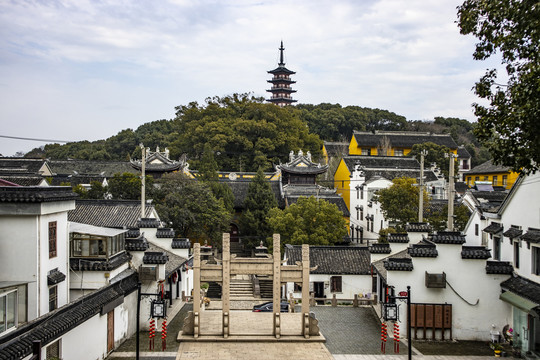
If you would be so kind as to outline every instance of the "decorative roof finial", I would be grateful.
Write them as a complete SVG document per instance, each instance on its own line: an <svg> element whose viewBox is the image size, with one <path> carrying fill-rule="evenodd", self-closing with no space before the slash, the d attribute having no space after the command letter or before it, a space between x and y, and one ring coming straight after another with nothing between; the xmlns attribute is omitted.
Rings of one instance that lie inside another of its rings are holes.
<svg viewBox="0 0 540 360"><path fill-rule="evenodd" d="M282 66L284 66L285 65L284 60L284 54L283 52L285 49L283 45L283 41L281 41L281 45L279 49L280 51L280 63L277 65Z"/></svg>

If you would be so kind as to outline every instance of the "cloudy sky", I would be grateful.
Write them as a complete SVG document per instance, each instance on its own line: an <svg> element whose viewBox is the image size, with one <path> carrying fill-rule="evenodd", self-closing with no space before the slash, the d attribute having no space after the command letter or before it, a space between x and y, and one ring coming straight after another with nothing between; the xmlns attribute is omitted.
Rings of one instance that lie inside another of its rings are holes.
<svg viewBox="0 0 540 360"><path fill-rule="evenodd" d="M386 109L413 119L431 119L435 116L451 116L474 120L470 104L477 100L471 90L474 83L491 64L472 61L475 39L460 35L455 20L459 0L353 0L347 1L199 0L76 0L6 1L0 1L0 135L7 136L72 141L105 139L126 128L135 129L146 122L174 118L175 106L195 101L203 104L206 97L248 92L264 97L270 77L267 71L277 67L279 42L284 41L287 67L296 72L295 97L299 102L316 104L326 102ZM28 151L45 143L0 137L0 154L10 156L19 151Z"/></svg>

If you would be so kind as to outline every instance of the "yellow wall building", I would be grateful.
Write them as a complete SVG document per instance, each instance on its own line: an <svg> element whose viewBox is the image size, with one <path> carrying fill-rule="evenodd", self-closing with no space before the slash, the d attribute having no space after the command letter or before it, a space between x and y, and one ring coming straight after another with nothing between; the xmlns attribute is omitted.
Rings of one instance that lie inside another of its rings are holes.
<svg viewBox="0 0 540 360"><path fill-rule="evenodd" d="M490 182L494 186L502 186L509 190L514 185L519 175L517 172L510 171L508 167L493 164L492 160L490 160L473 168L465 176L465 181L467 185L472 187L478 182Z"/></svg>

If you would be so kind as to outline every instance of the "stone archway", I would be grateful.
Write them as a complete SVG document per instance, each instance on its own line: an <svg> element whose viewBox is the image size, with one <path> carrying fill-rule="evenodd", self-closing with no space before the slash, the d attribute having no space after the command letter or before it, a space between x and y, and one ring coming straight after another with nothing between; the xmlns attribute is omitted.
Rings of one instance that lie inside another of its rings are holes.
<svg viewBox="0 0 540 360"><path fill-rule="evenodd" d="M303 336L306 340L313 336L319 336L319 331L316 320L309 315L309 245L302 245L302 261L292 265L282 265L279 233L273 235L273 254L265 258L238 258L230 255L230 234L226 233L223 236L223 251L221 263L211 264L200 259L200 244L194 244L193 279L193 310L185 321L182 335L192 335L194 339L201 337L201 292L194 289L200 289L201 282L207 282L214 281L222 284L222 303L220 336L227 339L231 333L230 284L231 275L244 275L249 274L271 276L273 280L273 292L272 335L278 339L282 336L282 316L280 312L281 299L280 295L281 285L288 282L302 283L302 298L301 313L287 314L287 320L297 321L301 325L296 336ZM246 312L243 316L250 317Z"/></svg>

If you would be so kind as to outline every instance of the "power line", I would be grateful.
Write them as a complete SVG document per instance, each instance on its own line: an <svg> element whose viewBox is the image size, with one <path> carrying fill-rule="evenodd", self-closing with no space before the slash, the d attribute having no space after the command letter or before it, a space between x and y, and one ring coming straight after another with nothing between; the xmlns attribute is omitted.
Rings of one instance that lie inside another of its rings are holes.
<svg viewBox="0 0 540 360"><path fill-rule="evenodd" d="M4 135L0 135L1 138L5 138L21 140L37 141L44 142L50 142L65 143L69 143L74 141L61 140L47 139L31 138L12 136Z"/></svg>

